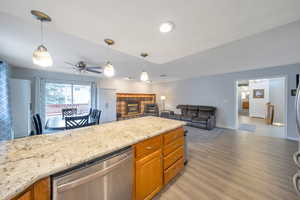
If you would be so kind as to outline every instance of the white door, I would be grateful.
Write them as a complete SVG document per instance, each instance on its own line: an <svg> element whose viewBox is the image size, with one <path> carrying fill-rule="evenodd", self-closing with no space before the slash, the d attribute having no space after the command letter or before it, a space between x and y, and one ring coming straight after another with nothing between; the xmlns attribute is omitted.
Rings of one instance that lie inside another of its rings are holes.
<svg viewBox="0 0 300 200"><path fill-rule="evenodd" d="M13 137L16 138L24 137L29 135L31 130L31 122L30 118L31 114L30 108L31 102L31 81L29 80L15 79L10 79L10 85L11 101L12 119L13 133Z"/></svg>
<svg viewBox="0 0 300 200"><path fill-rule="evenodd" d="M98 94L99 104L99 108L102 112L101 114L100 121L101 123L108 122L116 121L116 90L114 89L108 89L100 88Z"/></svg>

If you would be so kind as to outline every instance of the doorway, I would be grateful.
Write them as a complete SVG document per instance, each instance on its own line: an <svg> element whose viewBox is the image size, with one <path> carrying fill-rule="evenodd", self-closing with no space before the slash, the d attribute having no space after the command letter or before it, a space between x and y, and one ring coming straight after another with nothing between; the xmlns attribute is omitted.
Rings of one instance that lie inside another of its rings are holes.
<svg viewBox="0 0 300 200"><path fill-rule="evenodd" d="M287 93L286 90L286 77L277 77L275 78L258 79L246 80L241 80L237 81L236 87L237 95L237 128L241 131L246 131L258 135L283 138L286 138L286 109L287 111L286 102Z"/></svg>

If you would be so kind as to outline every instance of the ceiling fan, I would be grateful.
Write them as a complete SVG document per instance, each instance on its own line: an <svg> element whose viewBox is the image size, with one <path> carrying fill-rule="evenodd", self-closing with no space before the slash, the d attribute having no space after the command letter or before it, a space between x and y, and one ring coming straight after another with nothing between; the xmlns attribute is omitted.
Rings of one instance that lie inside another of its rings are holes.
<svg viewBox="0 0 300 200"><path fill-rule="evenodd" d="M102 70L102 67L100 66L87 66L87 64L83 61L79 61L79 62L75 64L67 62L64 62L67 64L73 66L73 67L76 71L83 72L88 72L100 74L103 72L98 70Z"/></svg>

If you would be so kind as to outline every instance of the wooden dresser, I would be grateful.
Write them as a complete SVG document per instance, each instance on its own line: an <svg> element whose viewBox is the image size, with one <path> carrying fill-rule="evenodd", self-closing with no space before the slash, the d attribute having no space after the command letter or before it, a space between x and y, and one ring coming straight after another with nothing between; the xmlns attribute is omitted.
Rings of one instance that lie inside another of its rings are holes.
<svg viewBox="0 0 300 200"><path fill-rule="evenodd" d="M149 139L134 145L135 153L135 183L133 199L138 200L145 200L152 199L154 195L158 193L163 187L166 184L173 178L183 169L184 165L184 132L183 128L179 128Z"/></svg>

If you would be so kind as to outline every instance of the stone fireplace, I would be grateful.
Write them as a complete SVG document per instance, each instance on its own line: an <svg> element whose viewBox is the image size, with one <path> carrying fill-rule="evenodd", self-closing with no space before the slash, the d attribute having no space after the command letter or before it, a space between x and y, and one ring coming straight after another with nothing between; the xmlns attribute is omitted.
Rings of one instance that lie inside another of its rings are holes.
<svg viewBox="0 0 300 200"><path fill-rule="evenodd" d="M154 94L141 94L135 93L117 93L117 119L119 120L131 118L138 117L143 115L144 111L145 104L151 104L155 103L156 99L156 95Z"/></svg>
<svg viewBox="0 0 300 200"><path fill-rule="evenodd" d="M126 111L127 115L133 114L137 114L140 113L140 101L127 101L126 104L127 102Z"/></svg>

